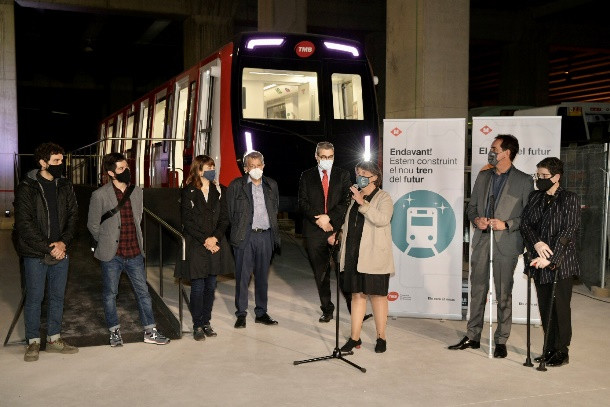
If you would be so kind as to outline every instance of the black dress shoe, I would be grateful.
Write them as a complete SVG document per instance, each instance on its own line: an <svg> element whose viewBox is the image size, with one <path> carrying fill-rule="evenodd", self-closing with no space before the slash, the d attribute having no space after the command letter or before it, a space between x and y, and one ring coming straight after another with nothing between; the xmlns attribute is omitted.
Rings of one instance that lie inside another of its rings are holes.
<svg viewBox="0 0 610 407"><path fill-rule="evenodd" d="M569 363L569 356L567 352L562 351L558 351L546 362L547 366L556 367L558 367Z"/></svg>
<svg viewBox="0 0 610 407"><path fill-rule="evenodd" d="M542 355L541 355L538 357L534 358L534 361L538 363L544 360L546 362L550 360L555 353L557 351L553 350L550 350L546 352L544 356Z"/></svg>
<svg viewBox="0 0 610 407"><path fill-rule="evenodd" d="M322 323L326 323L332 320L333 318L333 314L331 313L323 313L319 319L319 322Z"/></svg>
<svg viewBox="0 0 610 407"><path fill-rule="evenodd" d="M496 344L493 356L495 358L505 358L507 355L507 349L505 344Z"/></svg>
<svg viewBox="0 0 610 407"><path fill-rule="evenodd" d="M255 323L261 323L267 325L277 325L278 323L279 322L273 319L266 313L260 317L256 317L255 319Z"/></svg>
<svg viewBox="0 0 610 407"><path fill-rule="evenodd" d="M354 340L350 337L346 343L340 350L343 352L347 352L351 351L354 347L358 349L359 349L362 343L361 339L355 340Z"/></svg>
<svg viewBox="0 0 610 407"><path fill-rule="evenodd" d="M386 350L387 345L387 341L383 339L379 338L378 338L376 342L375 351L377 353L384 353Z"/></svg>
<svg viewBox="0 0 610 407"><path fill-rule="evenodd" d="M234 326L236 328L246 328L246 317L244 316L238 316Z"/></svg>
<svg viewBox="0 0 610 407"><path fill-rule="evenodd" d="M460 342L454 345L449 346L448 349L453 350L461 350L469 348L476 349L480 348L480 343L481 342L472 340L465 336Z"/></svg>
<svg viewBox="0 0 610 407"><path fill-rule="evenodd" d="M366 314L363 319L363 322L373 317L373 314Z"/></svg>

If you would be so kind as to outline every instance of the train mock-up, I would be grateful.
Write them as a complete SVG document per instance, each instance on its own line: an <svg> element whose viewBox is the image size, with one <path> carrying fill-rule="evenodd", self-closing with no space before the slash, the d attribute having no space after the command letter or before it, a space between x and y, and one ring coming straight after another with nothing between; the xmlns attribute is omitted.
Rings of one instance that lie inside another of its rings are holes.
<svg viewBox="0 0 610 407"><path fill-rule="evenodd" d="M302 171L314 165L315 145L321 141L330 141L336 146L335 164L352 171L356 163L364 159L378 159L380 130L375 91L376 80L361 43L352 40L321 35L253 32L239 34L234 40L198 63L102 121L99 128L97 156L113 151L124 152L132 169L132 182L144 188L179 188L188 174L193 157L204 153L214 158L220 183L226 185L243 174L242 156L250 150L260 151L265 157L264 174L277 180L281 197L280 211L295 211L299 177ZM98 168L97 183L103 182L103 172Z"/></svg>

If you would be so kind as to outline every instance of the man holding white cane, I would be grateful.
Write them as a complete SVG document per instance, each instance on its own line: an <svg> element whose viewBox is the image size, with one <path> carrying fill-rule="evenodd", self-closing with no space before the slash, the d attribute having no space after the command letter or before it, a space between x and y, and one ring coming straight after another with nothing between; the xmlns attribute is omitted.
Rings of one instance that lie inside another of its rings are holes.
<svg viewBox="0 0 610 407"><path fill-rule="evenodd" d="M480 348L480 338L484 323L484 314L487 295L490 284L490 259L493 259L493 278L497 302L497 327L494 334L495 349L493 356L497 358L507 357L506 343L510 334L512 319L512 298L513 276L519 255L523 253L524 245L519 231L521 214L528 201L529 194L533 189L533 179L513 166L513 162L519 150L518 140L513 135L498 135L492 143L488 158L491 168L485 169L478 174L467 210L468 218L475 227L472 244L470 286L471 290L470 313L466 336L458 343L447 348L452 350L475 349ZM489 252L493 246L493 253Z"/></svg>

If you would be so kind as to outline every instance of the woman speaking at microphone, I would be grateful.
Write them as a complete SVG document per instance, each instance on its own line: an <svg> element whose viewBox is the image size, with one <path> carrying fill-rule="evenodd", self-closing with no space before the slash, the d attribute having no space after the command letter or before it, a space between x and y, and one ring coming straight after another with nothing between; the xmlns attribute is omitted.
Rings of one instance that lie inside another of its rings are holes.
<svg viewBox="0 0 610 407"><path fill-rule="evenodd" d="M572 336L570 303L572 294L572 276L581 275L575 248L575 241L581 222L579 198L576 194L565 190L560 185L560 180L563 175L563 162L556 157L547 157L537 164L536 184L537 190L531 192L528 203L522 212L520 230L523 236L529 256L532 260L526 266L526 272L530 271L536 286L539 309L545 334L548 338L546 353L535 359L539 363L543 358L547 366L561 366L569 362L568 349ZM556 277L555 298L553 301L553 286ZM551 318L551 326L547 328L549 318ZM548 313L552 302L553 306L550 314Z"/></svg>
<svg viewBox="0 0 610 407"><path fill-rule="evenodd" d="M343 290L352 293L351 320L351 337L340 351L351 351L354 347L359 348L362 343L360 336L363 321L366 311L366 301L368 295L371 299L376 329L376 341L375 352L381 353L386 351L386 328L388 312L388 302L387 298L390 275L394 273L394 268L390 222L393 214L393 204L389 194L381 189L382 175L378 165L365 160L355 166L357 186L351 186L352 198L342 227L340 257L340 271L344 273ZM329 236L329 243L334 244L335 234Z"/></svg>

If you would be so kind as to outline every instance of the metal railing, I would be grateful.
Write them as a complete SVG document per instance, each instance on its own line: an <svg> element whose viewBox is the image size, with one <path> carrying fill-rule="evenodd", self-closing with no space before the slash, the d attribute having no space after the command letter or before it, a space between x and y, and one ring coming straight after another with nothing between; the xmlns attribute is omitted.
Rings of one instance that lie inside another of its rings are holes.
<svg viewBox="0 0 610 407"><path fill-rule="evenodd" d="M144 213L158 225L159 237L159 295L163 300L164 294L163 261L163 230L170 232L175 237L181 240L181 261L185 261L186 242L184 237L180 232L170 225L157 215L144 206ZM178 307L180 328L178 333L182 338L183 310L183 298L186 298L181 278L178 278ZM146 251L146 228L147 222L145 219L143 232Z"/></svg>

